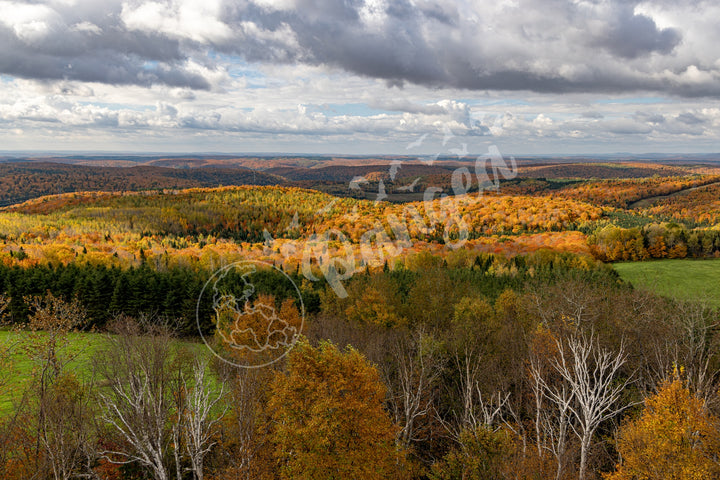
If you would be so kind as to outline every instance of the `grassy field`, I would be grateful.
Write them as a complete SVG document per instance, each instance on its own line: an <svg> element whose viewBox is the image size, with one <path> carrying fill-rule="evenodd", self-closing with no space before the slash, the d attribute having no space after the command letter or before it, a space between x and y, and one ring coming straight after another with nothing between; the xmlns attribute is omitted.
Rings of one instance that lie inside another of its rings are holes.
<svg viewBox="0 0 720 480"><path fill-rule="evenodd" d="M35 364L28 354L24 344L28 333L4 330L0 330L0 351L4 351L9 346L11 350L10 361L2 366L3 370L0 374L0 414L9 410L13 402L23 393L25 385L31 377ZM92 359L94 354L105 339L105 335L89 333L71 333L68 338L68 344L61 354L63 358L69 359L68 368L82 375L89 375L92 368Z"/></svg>
<svg viewBox="0 0 720 480"><path fill-rule="evenodd" d="M0 352L4 352L8 346L11 350L10 361L6 363L0 359L0 415L12 410L13 403L21 397L36 365L27 352L26 346L29 333L20 331L0 330ZM92 377L94 358L102 349L102 347L107 340L106 334L90 333L71 333L68 338L68 343L61 353L62 358L67 362L67 369L74 372L82 378L88 379ZM189 347L203 355L209 354L209 350L201 343L182 341L176 341L175 346Z"/></svg>
<svg viewBox="0 0 720 480"><path fill-rule="evenodd" d="M631 283L638 288L646 288L665 296L682 299L702 300L720 308L720 259L702 260L675 259L644 262L617 263L613 266L623 279Z"/></svg>

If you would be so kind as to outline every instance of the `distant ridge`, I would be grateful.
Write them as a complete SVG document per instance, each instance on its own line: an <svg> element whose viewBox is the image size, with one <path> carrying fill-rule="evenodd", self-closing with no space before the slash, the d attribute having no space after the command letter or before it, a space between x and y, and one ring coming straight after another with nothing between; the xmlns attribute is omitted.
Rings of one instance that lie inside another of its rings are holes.
<svg viewBox="0 0 720 480"><path fill-rule="evenodd" d="M104 167L80 165L72 165L43 161L25 162L0 163L0 206L11 205L41 196L82 191L128 191L139 190L244 185L277 185L286 182L282 177L241 167L229 168L199 168L185 169L140 165L129 167Z"/></svg>

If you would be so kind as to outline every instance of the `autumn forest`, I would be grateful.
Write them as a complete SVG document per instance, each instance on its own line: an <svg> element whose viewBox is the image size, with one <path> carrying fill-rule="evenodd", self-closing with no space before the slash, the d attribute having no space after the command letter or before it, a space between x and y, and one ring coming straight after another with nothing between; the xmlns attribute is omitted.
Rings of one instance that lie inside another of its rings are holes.
<svg viewBox="0 0 720 480"><path fill-rule="evenodd" d="M642 284L621 276L622 269L684 259L682 265L713 265L720 255L720 163L707 159L593 159L557 158L479 159L457 156L433 158L403 156L129 157L3 158L0 168L0 478L145 480L318 479L710 479L720 478L720 314L716 284L693 294L670 294L653 286L676 281L653 278Z"/></svg>

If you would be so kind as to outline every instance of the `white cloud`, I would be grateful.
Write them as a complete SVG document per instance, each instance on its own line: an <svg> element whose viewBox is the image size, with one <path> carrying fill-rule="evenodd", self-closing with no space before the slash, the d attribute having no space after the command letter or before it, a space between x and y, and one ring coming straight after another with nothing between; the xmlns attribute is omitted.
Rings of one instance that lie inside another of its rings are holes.
<svg viewBox="0 0 720 480"><path fill-rule="evenodd" d="M137 30L147 32L160 32L174 38L185 38L202 43L208 43L223 42L232 36L231 28L219 18L222 5L221 0L168 0L160 2L155 1L145 2L127 2L122 4L121 18L124 24L131 30Z"/></svg>
<svg viewBox="0 0 720 480"><path fill-rule="evenodd" d="M95 35L99 35L102 33L102 29L98 26L91 22L87 21L84 21L77 23L72 26L72 30L79 32L83 32L90 33Z"/></svg>
<svg viewBox="0 0 720 480"><path fill-rule="evenodd" d="M0 1L0 23L11 29L17 37L22 41L29 44L33 44L45 39L51 31L53 25L61 22L60 16L52 9L45 5L33 4L19 3L7 1Z"/></svg>
<svg viewBox="0 0 720 480"><path fill-rule="evenodd" d="M638 3L613 0L590 2L523 0L496 2L438 2L430 0L339 2L332 0L171 0L37 1L32 3L0 0L0 141L17 146L19 137L8 132L21 129L28 147L34 142L50 147L75 140L81 145L130 145L139 148L155 141L159 150L195 144L225 150L296 148L324 150L341 147L361 152L372 145L402 151L407 142L424 134L441 136L447 126L471 149L485 150L487 142L501 143L506 149L651 149L675 143L691 149L715 149L720 139L720 113L707 105L720 95L719 6L708 0L694 1L694 6L663 1ZM614 103L595 103L612 96Z"/></svg>

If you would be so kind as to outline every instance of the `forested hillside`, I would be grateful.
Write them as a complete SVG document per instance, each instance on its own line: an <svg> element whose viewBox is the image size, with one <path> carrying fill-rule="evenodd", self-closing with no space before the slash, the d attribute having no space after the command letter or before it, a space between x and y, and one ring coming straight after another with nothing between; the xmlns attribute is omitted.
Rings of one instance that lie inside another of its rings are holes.
<svg viewBox="0 0 720 480"><path fill-rule="evenodd" d="M676 293L667 281L660 296L648 282L628 283L617 274L611 262L648 260L720 257L720 233L714 196L720 177L712 166L659 165L642 163L521 165L515 178L488 177L485 186L460 167L444 172L417 166L389 174L389 165L360 168L349 159L329 169L324 159L302 158L268 167L277 173L310 174L303 184L216 186L230 174L240 183L249 174L268 181L280 178L242 169L133 167L116 177L116 169L38 165L6 165L9 180L22 186L76 185L84 191L41 196L0 209L0 436L0 479L97 478L114 480L355 478L460 479L543 479L718 478L720 447L720 313L711 287ZM414 187L418 198L388 196L406 187ZM206 182L214 186L190 188L181 182ZM343 196L322 192L343 186Z"/></svg>
<svg viewBox="0 0 720 480"><path fill-rule="evenodd" d="M0 163L0 206L18 203L41 196L70 192L93 191L117 191L199 187L223 185L267 185L280 183L285 180L272 175L241 168L216 168L182 169L149 166L115 167L82 166L53 163L24 162Z"/></svg>

